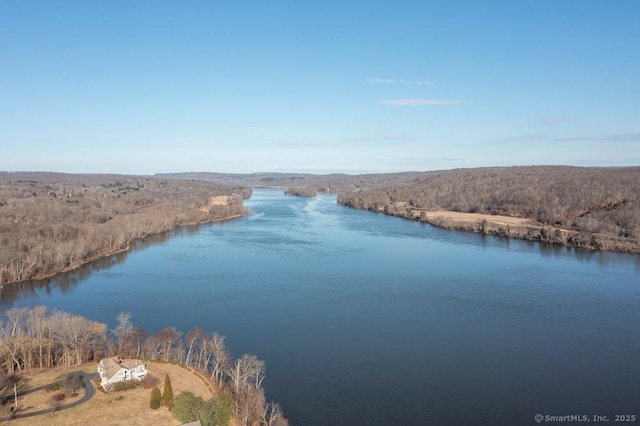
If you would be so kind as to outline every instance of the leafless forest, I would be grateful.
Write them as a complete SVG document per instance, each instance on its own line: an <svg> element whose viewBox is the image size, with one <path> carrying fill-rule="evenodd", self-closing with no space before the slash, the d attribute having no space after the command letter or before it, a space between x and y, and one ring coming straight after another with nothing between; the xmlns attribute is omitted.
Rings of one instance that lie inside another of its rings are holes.
<svg viewBox="0 0 640 426"><path fill-rule="evenodd" d="M127 249L133 241L183 225L201 223L244 214L242 199L250 195L251 190L203 181L163 179L114 175L77 175L46 173L0 173L0 285L8 283L41 278L72 269L89 261ZM210 204L211 196L228 196L227 205Z"/></svg>
<svg viewBox="0 0 640 426"><path fill-rule="evenodd" d="M625 242L618 245L624 251L638 252L640 237L640 167L616 168L585 168L562 166L533 166L525 167L462 169L431 173L420 180L399 185L388 185L376 188L361 188L344 191L338 196L338 203L348 206L418 219L410 209L397 207L401 204L415 209L438 210L511 216L530 219L541 226L541 233L517 236L526 239L531 239L595 249L606 248L605 240L609 238ZM575 231L570 238L559 238L545 237L545 225Z"/></svg>
<svg viewBox="0 0 640 426"><path fill-rule="evenodd" d="M285 190L285 195L290 195L302 197L313 197L317 196L318 192L317 189L310 187L290 187Z"/></svg>
<svg viewBox="0 0 640 426"><path fill-rule="evenodd" d="M225 345L225 337L216 333L208 334L198 327L183 335L171 326L151 335L133 325L129 312L117 314L117 325L110 331L105 324L60 311L49 312L43 305L27 308L12 308L7 311L0 325L0 398L5 400L13 395L13 382L20 382L20 373L31 368L46 368L61 365L68 366L77 365L115 355L176 363L188 366L205 374L216 387L230 394L234 403L235 415L241 425L287 425L278 403L266 403L262 385L266 372L265 362L250 354L245 354L236 360Z"/></svg>
<svg viewBox="0 0 640 426"><path fill-rule="evenodd" d="M227 185L239 185L257 188L284 188L299 189L306 188L320 192L337 193L341 191L362 188L374 188L403 185L423 179L434 172L410 172L375 174L364 174L358 175L336 174L319 175L313 174L273 173L233 174L200 172L196 173L184 173L156 174L157 178L184 179L199 179Z"/></svg>

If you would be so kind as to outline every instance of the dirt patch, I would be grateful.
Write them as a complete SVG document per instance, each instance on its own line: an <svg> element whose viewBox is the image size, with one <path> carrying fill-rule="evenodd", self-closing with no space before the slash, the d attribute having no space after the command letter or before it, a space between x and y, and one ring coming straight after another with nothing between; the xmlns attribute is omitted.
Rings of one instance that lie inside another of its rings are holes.
<svg viewBox="0 0 640 426"><path fill-rule="evenodd" d="M454 222L481 222L485 220L490 223L498 225L521 226L531 225L531 221L528 219L505 216L474 213L466 213L441 210L435 211L429 211L415 210L420 212L425 219L430 220L442 219L445 220L450 220Z"/></svg>
<svg viewBox="0 0 640 426"><path fill-rule="evenodd" d="M200 210L205 213L209 213L214 206L228 206L229 196L214 196L212 197L211 197L209 202L207 206L202 207Z"/></svg>
<svg viewBox="0 0 640 426"><path fill-rule="evenodd" d="M180 424L164 406L156 410L149 409L150 389L137 388L127 391L106 393L97 392L95 397L85 403L67 410L58 411L54 414L49 413L29 418L11 420L10 425L30 425L37 424L60 425L123 425L144 426L153 424L172 425ZM205 378L191 370L177 365L153 362L147 362L147 367L150 373L159 378L161 382L159 386L162 392L165 376L169 374L174 395L178 395L181 391L188 390L206 399L210 398L216 393ZM96 372L97 366L94 362L80 366L28 373L28 389L54 382L60 379L67 373L77 371ZM23 408L37 406L25 412L42 410L48 408L47 404L51 394L43 389L19 398L19 403ZM64 402L65 404L81 397L83 393L80 391L78 397Z"/></svg>

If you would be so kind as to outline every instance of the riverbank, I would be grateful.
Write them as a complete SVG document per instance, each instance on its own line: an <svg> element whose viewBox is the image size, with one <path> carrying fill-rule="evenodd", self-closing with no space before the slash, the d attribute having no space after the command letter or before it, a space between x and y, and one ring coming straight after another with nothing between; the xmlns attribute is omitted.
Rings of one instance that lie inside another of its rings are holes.
<svg viewBox="0 0 640 426"><path fill-rule="evenodd" d="M405 202L397 202L373 209L361 209L419 221L444 229L490 235L584 249L595 251L611 251L635 254L640 254L640 247L635 239L617 237L596 233L582 232L541 224L532 219L488 214L458 212L443 210L430 210L411 207ZM359 209L360 208L347 204L342 204L348 207Z"/></svg>
<svg viewBox="0 0 640 426"><path fill-rule="evenodd" d="M183 226L201 224L219 220L227 220L245 213L243 201L251 195L251 189L223 186L210 182L188 181L174 181L144 177L112 175L70 175L64 174L20 172L0 175L0 285L42 279L71 271L96 260L126 252L133 242Z"/></svg>
<svg viewBox="0 0 640 426"><path fill-rule="evenodd" d="M148 238L165 234L181 228L193 226L204 225L212 223L227 221L237 219L249 214L248 210L240 214L233 214L228 216L189 222L180 224L169 229L146 233L127 242L125 246L120 247L95 254L82 260L75 264L51 270L44 274L40 274L30 278L22 280L4 282L0 283L0 289L7 285L24 283L30 281L34 281L43 280L51 278L74 271L91 263L123 253L130 251L133 246L138 242L143 241Z"/></svg>

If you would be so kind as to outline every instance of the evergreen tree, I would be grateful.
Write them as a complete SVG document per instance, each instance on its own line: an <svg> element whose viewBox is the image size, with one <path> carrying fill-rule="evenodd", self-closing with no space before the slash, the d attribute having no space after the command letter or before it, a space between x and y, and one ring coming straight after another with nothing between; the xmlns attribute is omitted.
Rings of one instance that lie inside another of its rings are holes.
<svg viewBox="0 0 640 426"><path fill-rule="evenodd" d="M212 400L214 407L214 424L220 426L227 426L231 418L233 407L233 403L230 395L226 392L222 392L212 398Z"/></svg>
<svg viewBox="0 0 640 426"><path fill-rule="evenodd" d="M161 398L161 394L159 389L157 386L152 389L150 399L150 408L153 409L158 409L160 406Z"/></svg>
<svg viewBox="0 0 640 426"><path fill-rule="evenodd" d="M170 403L173 399L173 394L172 387L170 379L168 375L166 375L165 380L164 386L164 390L162 396L162 400L168 402L166 403Z"/></svg>

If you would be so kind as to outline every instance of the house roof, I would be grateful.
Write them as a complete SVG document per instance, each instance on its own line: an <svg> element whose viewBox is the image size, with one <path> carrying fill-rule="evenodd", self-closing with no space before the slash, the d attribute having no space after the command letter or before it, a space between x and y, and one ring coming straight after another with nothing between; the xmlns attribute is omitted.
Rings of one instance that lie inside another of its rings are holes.
<svg viewBox="0 0 640 426"><path fill-rule="evenodd" d="M126 359L121 361L121 365L126 368L129 369L134 369L138 366L142 365L146 365L142 361L135 359Z"/></svg>
<svg viewBox="0 0 640 426"><path fill-rule="evenodd" d="M116 357L106 358L100 361L99 366L102 369L104 377L110 379L113 377L123 368L130 370L135 368L140 365L144 365L143 362L136 359L130 359L120 360L120 357L114 356Z"/></svg>

